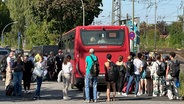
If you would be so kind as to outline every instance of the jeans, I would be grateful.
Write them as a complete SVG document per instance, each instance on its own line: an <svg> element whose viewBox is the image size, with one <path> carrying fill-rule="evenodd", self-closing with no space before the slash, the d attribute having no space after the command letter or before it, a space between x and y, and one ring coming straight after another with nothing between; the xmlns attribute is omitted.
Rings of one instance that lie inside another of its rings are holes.
<svg viewBox="0 0 184 104"><path fill-rule="evenodd" d="M42 77L38 77L38 75L36 79L37 85L35 93L35 97L40 97L40 92L42 81Z"/></svg>
<svg viewBox="0 0 184 104"><path fill-rule="evenodd" d="M166 82L168 87L167 91L168 97L170 100L174 99L174 97L178 97L179 96L178 92L178 88L176 86L175 81L168 81Z"/></svg>
<svg viewBox="0 0 184 104"><path fill-rule="evenodd" d="M67 97L68 95L68 90L71 77L70 74L63 74L63 97Z"/></svg>
<svg viewBox="0 0 184 104"><path fill-rule="evenodd" d="M93 100L97 100L97 77L93 77L89 74L86 74L85 79L85 92L86 100L90 100L90 93L89 88L90 90L90 83L93 87Z"/></svg>
<svg viewBox="0 0 184 104"><path fill-rule="evenodd" d="M128 83L126 90L126 94L128 94L129 89L132 83L132 82L134 79L135 77L135 81L136 82L135 86L136 84L135 89L135 95L137 95L139 87L140 77L142 76L138 75L130 75Z"/></svg>
<svg viewBox="0 0 184 104"><path fill-rule="evenodd" d="M18 95L21 96L22 94L22 82L23 72L19 71L21 72L13 72L13 76L14 88L14 95Z"/></svg>

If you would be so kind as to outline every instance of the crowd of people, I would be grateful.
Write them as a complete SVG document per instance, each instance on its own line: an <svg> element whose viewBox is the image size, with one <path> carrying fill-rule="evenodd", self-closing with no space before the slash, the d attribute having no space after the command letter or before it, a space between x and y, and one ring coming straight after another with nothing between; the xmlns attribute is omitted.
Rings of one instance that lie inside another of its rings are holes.
<svg viewBox="0 0 184 104"><path fill-rule="evenodd" d="M67 59L71 59L71 56L69 55L66 56L66 59L65 57L62 51L63 50L58 50L58 54L56 55L51 51L49 54L49 55L38 52L36 55L32 54L31 56L19 54L15 54L14 50L13 52L12 50L9 55L2 60L1 64L1 68L3 77L2 80L5 81L5 88L7 92L6 94L9 95L11 95L11 91L7 91L12 87L9 86L13 86L12 96L22 96L22 88L24 93L30 93L30 84L32 81L36 81L37 85L33 99L39 99L40 97L40 92L41 86L43 79L45 79L51 81L55 81L59 78L58 77L59 72L65 73L64 75L66 75L66 73L64 72L68 69L62 70L62 65L65 69L68 66L64 65L69 61L71 61ZM35 73L38 72L35 70L42 70L41 76L39 76ZM65 76L64 78L63 76L63 81L67 83L66 84L68 87L68 83L66 82ZM71 67L69 71L66 72L69 74L70 74L72 69ZM22 80L23 81L23 89L22 87ZM65 90L66 95L68 94L67 93ZM67 96L65 96L64 98L67 98ZM70 77L71 76L66 76L66 77ZM67 90L69 88L65 89Z"/></svg>
<svg viewBox="0 0 184 104"><path fill-rule="evenodd" d="M108 102L116 100L116 93L125 97L127 97L129 93L134 93L135 97L140 96L144 94L155 97L162 96L167 96L169 100L178 99L179 99L178 89L179 85L179 81L180 63L179 61L175 59L176 53L172 52L167 55L145 53L130 54L128 57L128 61L127 62L123 62L123 56L120 55L116 62L114 62L110 59L113 57L110 53L105 56L107 60L104 64L105 76L107 87L106 95L107 97L106 101ZM89 57L91 56L95 60L99 59L98 58L95 54L94 48L89 50L90 55L86 57L86 65L85 86L85 102L97 102L97 82L98 76L99 75L95 76L90 75L90 70L94 70L95 69L90 69L93 64L93 60ZM90 86L94 86L92 90L91 91ZM110 94L112 88L112 98Z"/></svg>
<svg viewBox="0 0 184 104"><path fill-rule="evenodd" d="M140 96L144 94L155 97L160 96L167 96L170 100L179 98L178 92L177 88L179 87L179 80L180 62L175 59L176 53L172 52L168 55L164 56L160 54L155 54L137 53L136 55L131 53L128 57L127 62L123 62L123 57L121 54L115 63L111 59L113 56L109 52L106 56L107 62L103 63L105 72L105 79L107 86L106 94L107 98L106 101L108 102L116 100L116 94L121 95L126 97L130 93L134 93L135 97ZM22 79L23 81L24 93L30 93L30 84L33 76L36 81L37 85L33 99L40 99L40 91L43 78L47 78L47 80L56 81L60 82L63 81L63 99L71 99L68 95L68 90L71 77L72 68L71 59L71 55L63 55L62 50L58 50L58 54L56 56L52 51L47 55L43 55L40 51L35 55L31 55L30 57L19 54L15 55L16 54L12 51L6 59L7 64L5 69L6 73L5 86L6 89L13 82L14 87L13 92L13 96L22 96ZM98 62L98 58L95 54L95 50L91 48L87 57L86 55L85 66L86 70L84 83L85 82L84 88L85 92L85 102L97 102L98 97L98 93L97 88L99 71L95 71L98 73L93 76L91 72L93 66L94 69L94 63L97 63L96 70L98 70L99 63ZM43 73L39 77L36 73L41 72L38 69ZM110 94L112 88L112 98ZM99 64L102 65L102 63Z"/></svg>

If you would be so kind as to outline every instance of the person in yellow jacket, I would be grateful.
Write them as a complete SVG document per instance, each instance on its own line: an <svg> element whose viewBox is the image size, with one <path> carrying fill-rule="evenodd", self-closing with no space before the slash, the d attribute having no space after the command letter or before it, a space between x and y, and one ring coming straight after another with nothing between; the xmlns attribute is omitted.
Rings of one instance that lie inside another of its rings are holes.
<svg viewBox="0 0 184 104"><path fill-rule="evenodd" d="M42 53L40 52L38 52L35 56L34 58L34 62L38 62L42 57Z"/></svg>

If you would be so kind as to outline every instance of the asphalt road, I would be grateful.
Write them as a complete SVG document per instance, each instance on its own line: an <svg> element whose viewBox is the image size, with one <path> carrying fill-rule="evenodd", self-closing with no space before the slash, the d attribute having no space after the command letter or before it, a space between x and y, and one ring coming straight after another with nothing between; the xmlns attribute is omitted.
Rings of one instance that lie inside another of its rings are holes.
<svg viewBox="0 0 184 104"><path fill-rule="evenodd" d="M42 85L41 94L41 99L39 100L33 100L32 98L34 94L35 86L36 86L35 83L32 83L31 86L31 93L28 94L24 93L22 97L10 96L5 96L4 86L4 82L2 81L0 81L0 104L65 104L63 103L72 104L79 104L84 103L82 91L80 91L76 89L70 89L69 94L69 96L73 99L67 101L62 99L62 90L61 92L62 87L62 83L52 82L44 81ZM166 97L155 97L143 95L143 96L134 97L134 96L130 94L128 97L124 97L121 95L117 95L117 97L116 101L108 102L104 101L106 100L106 96L105 91L102 90L101 93L100 97L97 103L101 103L104 104L108 103L117 104L123 104L121 103L128 104L156 104L184 104L184 100L168 100L168 98Z"/></svg>

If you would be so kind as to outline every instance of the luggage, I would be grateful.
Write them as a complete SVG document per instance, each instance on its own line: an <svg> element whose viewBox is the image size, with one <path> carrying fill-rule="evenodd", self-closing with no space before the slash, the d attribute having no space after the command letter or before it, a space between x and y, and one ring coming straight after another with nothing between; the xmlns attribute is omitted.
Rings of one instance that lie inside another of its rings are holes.
<svg viewBox="0 0 184 104"><path fill-rule="evenodd" d="M15 87L11 84L6 87L6 91L5 91L7 96L8 96L12 95L14 88Z"/></svg>
<svg viewBox="0 0 184 104"><path fill-rule="evenodd" d="M125 82L124 86L122 90L123 93L126 93L126 89L127 89L128 82ZM130 92L131 94L134 89L134 84L136 83L132 83L129 89L129 94Z"/></svg>

